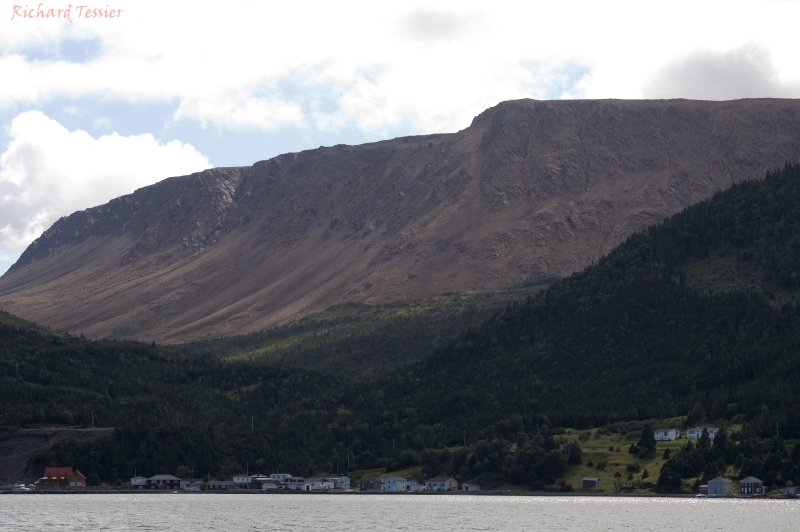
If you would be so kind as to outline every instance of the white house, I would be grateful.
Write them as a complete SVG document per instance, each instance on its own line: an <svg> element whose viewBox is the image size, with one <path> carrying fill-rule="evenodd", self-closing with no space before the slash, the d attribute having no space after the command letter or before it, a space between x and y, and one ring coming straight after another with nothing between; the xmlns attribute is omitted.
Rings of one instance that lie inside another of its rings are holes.
<svg viewBox="0 0 800 532"><path fill-rule="evenodd" d="M708 497L716 497L731 496L733 483L732 481L723 477L718 477L708 482Z"/></svg>
<svg viewBox="0 0 800 532"><path fill-rule="evenodd" d="M279 482L271 480L267 480L261 483L261 489L264 491L271 491L283 489L283 484Z"/></svg>
<svg viewBox="0 0 800 532"><path fill-rule="evenodd" d="M383 482L383 491L391 493L403 493L411 491L419 491L419 485L416 480L398 477L384 477Z"/></svg>
<svg viewBox="0 0 800 532"><path fill-rule="evenodd" d="M713 441L716 435L720 428L714 427L705 427L699 426L687 429L686 434L686 438L690 440L698 440L701 438L704 428L708 433L709 439Z"/></svg>
<svg viewBox="0 0 800 532"><path fill-rule="evenodd" d="M293 475L289 474L291 473L274 473L269 475L269 479L273 481L282 482L284 482Z"/></svg>
<svg viewBox="0 0 800 532"><path fill-rule="evenodd" d="M446 477L434 477L426 481L425 486L426 491L438 492L439 491L454 491L458 490L458 483L455 479Z"/></svg>
<svg viewBox="0 0 800 532"><path fill-rule="evenodd" d="M351 486L351 479L346 476L333 476L328 478L334 483L334 489L339 490L349 490Z"/></svg>
<svg viewBox="0 0 800 532"><path fill-rule="evenodd" d="M130 479L131 487L134 489L142 489L147 486L147 478L140 476L136 476Z"/></svg>
<svg viewBox="0 0 800 532"><path fill-rule="evenodd" d="M232 476L232 482L239 486L249 485L251 481L251 476L247 473L241 473Z"/></svg>
<svg viewBox="0 0 800 532"><path fill-rule="evenodd" d="M283 484L287 490L301 491L305 491L307 483L305 477L298 477L290 476L284 480Z"/></svg>
<svg viewBox="0 0 800 532"><path fill-rule="evenodd" d="M327 478L308 478L304 486L304 491L328 491L334 489L334 482Z"/></svg>
<svg viewBox="0 0 800 532"><path fill-rule="evenodd" d="M676 428L659 428L654 431L654 437L656 441L672 441L678 439L680 436L680 431Z"/></svg>

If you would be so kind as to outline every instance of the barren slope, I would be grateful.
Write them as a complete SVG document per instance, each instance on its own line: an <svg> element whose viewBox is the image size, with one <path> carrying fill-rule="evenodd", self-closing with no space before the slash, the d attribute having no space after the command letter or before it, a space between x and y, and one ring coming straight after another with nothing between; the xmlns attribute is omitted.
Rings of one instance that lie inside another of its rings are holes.
<svg viewBox="0 0 800 532"><path fill-rule="evenodd" d="M0 308L49 325L94 336L120 336L167 341L254 331L347 301L372 302L419 298L445 292L507 288L532 278L561 276L585 267L633 232L741 180L761 177L765 170L800 158L800 100L742 100L729 102L665 101L572 101L542 102L526 100L503 103L477 116L470 127L457 133L405 138L357 146L337 146L281 156L248 167L219 169L167 180L111 202L61 219L38 239L0 281Z"/></svg>

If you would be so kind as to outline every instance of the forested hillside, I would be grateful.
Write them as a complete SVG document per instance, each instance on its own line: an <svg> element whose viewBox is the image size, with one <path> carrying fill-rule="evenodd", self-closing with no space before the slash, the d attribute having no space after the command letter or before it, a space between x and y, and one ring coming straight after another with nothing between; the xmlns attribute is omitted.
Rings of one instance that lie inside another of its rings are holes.
<svg viewBox="0 0 800 532"><path fill-rule="evenodd" d="M800 308L796 305L800 259L800 169L795 165L769 174L763 182L742 184L633 237L597 264L503 314L444 349L413 370L408 378L416 384L414 397L398 398L399 403L419 405L421 419L435 422L445 416L452 425L452 439L458 439L463 429L477 430L498 419L498 412L512 412L533 420L545 417L557 425L595 426L616 421L686 414L695 403L701 402L712 419L735 417L762 420L765 430L779 422L785 433L800 437L800 380L789 377L800 375ZM752 280L752 287L772 287L768 291L741 286L740 278L720 279L711 287L698 286L696 271L723 258L735 264L740 277Z"/></svg>
<svg viewBox="0 0 800 532"><path fill-rule="evenodd" d="M394 375L398 370L423 359L437 348L444 346L468 330L485 322L509 304L519 302L545 288L554 279L541 279L518 289L498 292L447 294L419 301L378 304L343 304L290 324L246 335L206 339L182 345L182 349L193 354L209 356L228 361L243 361L273 366L311 369L359 380Z"/></svg>

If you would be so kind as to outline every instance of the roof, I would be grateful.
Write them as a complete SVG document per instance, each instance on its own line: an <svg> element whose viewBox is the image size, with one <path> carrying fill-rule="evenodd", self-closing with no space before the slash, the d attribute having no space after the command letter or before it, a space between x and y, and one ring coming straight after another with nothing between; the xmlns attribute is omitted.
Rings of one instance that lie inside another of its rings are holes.
<svg viewBox="0 0 800 532"><path fill-rule="evenodd" d="M76 480L86 481L86 477L79 471L75 471L71 472L68 476L69 480Z"/></svg>
<svg viewBox="0 0 800 532"><path fill-rule="evenodd" d="M72 467L46 467L43 477L46 478L65 478L73 473Z"/></svg>
<svg viewBox="0 0 800 532"><path fill-rule="evenodd" d="M181 479L177 477L171 475L165 474L160 474L151 477L150 476L148 480L165 480L180 481Z"/></svg>
<svg viewBox="0 0 800 532"><path fill-rule="evenodd" d="M455 480L450 477L445 477L441 476L443 477L436 477L428 479L426 482L445 482L449 480Z"/></svg>
<svg viewBox="0 0 800 532"><path fill-rule="evenodd" d="M582 481L590 481L599 482L599 478L597 477L583 477Z"/></svg>
<svg viewBox="0 0 800 532"><path fill-rule="evenodd" d="M747 477L740 480L740 483L764 483L761 480L752 476Z"/></svg>

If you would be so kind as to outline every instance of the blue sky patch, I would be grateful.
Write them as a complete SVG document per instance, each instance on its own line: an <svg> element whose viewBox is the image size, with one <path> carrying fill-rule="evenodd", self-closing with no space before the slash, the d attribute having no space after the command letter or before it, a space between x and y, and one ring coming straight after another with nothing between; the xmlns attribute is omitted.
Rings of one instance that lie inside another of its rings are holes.
<svg viewBox="0 0 800 532"><path fill-rule="evenodd" d="M2 55L18 54L32 62L43 61L61 61L73 63L88 63L101 56L103 49L102 39L94 38L87 39L66 37L59 40L43 42L29 45L11 50L7 49L2 50Z"/></svg>

